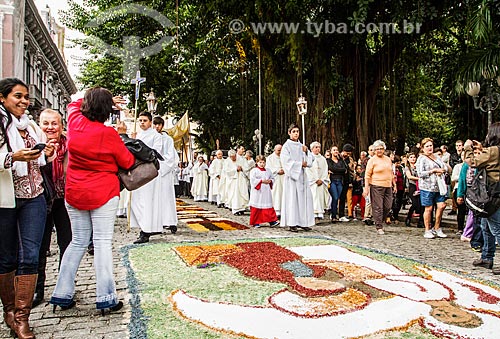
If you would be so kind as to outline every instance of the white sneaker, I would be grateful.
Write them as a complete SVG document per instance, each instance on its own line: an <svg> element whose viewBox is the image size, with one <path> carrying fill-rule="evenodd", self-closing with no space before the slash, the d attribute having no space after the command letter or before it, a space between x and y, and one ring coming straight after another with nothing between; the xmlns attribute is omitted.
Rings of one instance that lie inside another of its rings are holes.
<svg viewBox="0 0 500 339"><path fill-rule="evenodd" d="M435 238L435 237L434 233L430 230L426 231L425 230L424 236L423 234L424 238L431 239Z"/></svg>
<svg viewBox="0 0 500 339"><path fill-rule="evenodd" d="M380 235L384 235L385 233L383 229L377 229L377 234Z"/></svg>
<svg viewBox="0 0 500 339"><path fill-rule="evenodd" d="M440 238L445 238L447 237L446 233L445 235L440 227L439 230L438 228L435 232L435 235Z"/></svg>
<svg viewBox="0 0 500 339"><path fill-rule="evenodd" d="M350 219L344 216L340 218L339 221L344 222L349 222L350 220Z"/></svg>

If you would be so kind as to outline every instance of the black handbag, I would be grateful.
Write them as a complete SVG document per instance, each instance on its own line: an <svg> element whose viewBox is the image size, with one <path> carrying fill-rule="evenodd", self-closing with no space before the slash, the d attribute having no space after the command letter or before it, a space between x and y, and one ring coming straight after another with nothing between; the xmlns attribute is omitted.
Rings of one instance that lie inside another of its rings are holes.
<svg viewBox="0 0 500 339"><path fill-rule="evenodd" d="M120 136L124 142L129 151L135 156L136 160L133 166L128 169L119 169L118 176L123 187L130 191L135 190L148 183L157 177L159 168L160 168L159 161L164 159L157 151L149 147L140 140L130 138L125 134L121 134Z"/></svg>

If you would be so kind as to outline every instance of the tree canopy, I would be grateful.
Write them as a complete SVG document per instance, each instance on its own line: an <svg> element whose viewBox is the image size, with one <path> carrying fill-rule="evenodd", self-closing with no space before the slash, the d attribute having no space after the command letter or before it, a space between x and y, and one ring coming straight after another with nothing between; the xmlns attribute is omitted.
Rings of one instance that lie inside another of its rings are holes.
<svg viewBox="0 0 500 339"><path fill-rule="evenodd" d="M167 34L174 37L173 43L166 44L160 52L146 57L141 62L141 72L147 79L146 88L153 88L159 100L159 113L171 112L179 116L186 111L200 124L198 143L205 151L215 149L217 139L225 149L241 143L251 147L254 130L258 128L258 89L259 55L262 75L262 132L265 143L273 144L285 141L288 124L299 122L295 103L301 92L309 102L306 118L306 142L319 141L325 147L351 142L360 151L377 139L382 139L401 154L405 144L413 144L423 137L431 136L439 143L451 144L458 138L483 138L487 118L473 108L472 99L464 93L469 81L485 81L485 71L496 76L500 56L499 37L499 3L492 0L434 0L416 1L334 0L240 1L230 0L152 1L85 0L81 6L72 1L63 18L65 25L120 48L125 36L138 36L141 47L148 46ZM86 62L80 81L85 85L101 85L117 93L134 92L127 79L122 78L123 64L120 59L101 50L87 40L81 42L96 57ZM89 27L88 22L98 14L124 3L139 3L166 16L174 24L166 29L145 15L125 13L113 17L96 27ZM286 33L286 28L297 30ZM370 28L357 31L357 27Z"/></svg>

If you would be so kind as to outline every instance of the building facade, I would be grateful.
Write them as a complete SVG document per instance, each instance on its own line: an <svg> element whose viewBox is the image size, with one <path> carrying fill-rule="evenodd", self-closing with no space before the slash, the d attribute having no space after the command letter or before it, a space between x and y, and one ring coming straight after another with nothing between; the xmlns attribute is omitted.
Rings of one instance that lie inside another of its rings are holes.
<svg viewBox="0 0 500 339"><path fill-rule="evenodd" d="M2 59L0 65L0 74L2 78L9 77L15 77L21 79L29 86L30 104L29 111L36 120L40 112L45 108L51 108L61 113L66 119L66 107L70 100L70 95L76 93L77 89L68 71L63 52L64 46L64 29L56 24L50 14L50 10L44 9L41 16L32 0L0 0L0 54Z"/></svg>

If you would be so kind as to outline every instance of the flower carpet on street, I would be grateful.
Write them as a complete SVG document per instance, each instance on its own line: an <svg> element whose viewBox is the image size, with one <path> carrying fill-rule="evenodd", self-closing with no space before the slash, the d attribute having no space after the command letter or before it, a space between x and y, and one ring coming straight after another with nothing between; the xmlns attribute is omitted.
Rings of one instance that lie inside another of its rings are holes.
<svg viewBox="0 0 500 339"><path fill-rule="evenodd" d="M225 218L220 217L217 213L202 208L198 206L189 204L177 198L176 203L177 214L179 221L186 223L188 227L197 232L221 231L222 230L228 231L235 230L241 230L248 229L248 227Z"/></svg>
<svg viewBox="0 0 500 339"><path fill-rule="evenodd" d="M148 338L377 338L496 338L500 325L500 289L452 272L445 271L403 258L370 250L323 238L297 237L259 240L219 241L200 243L163 243L131 248L128 257L135 281L143 318L132 321L131 326L146 326Z"/></svg>

